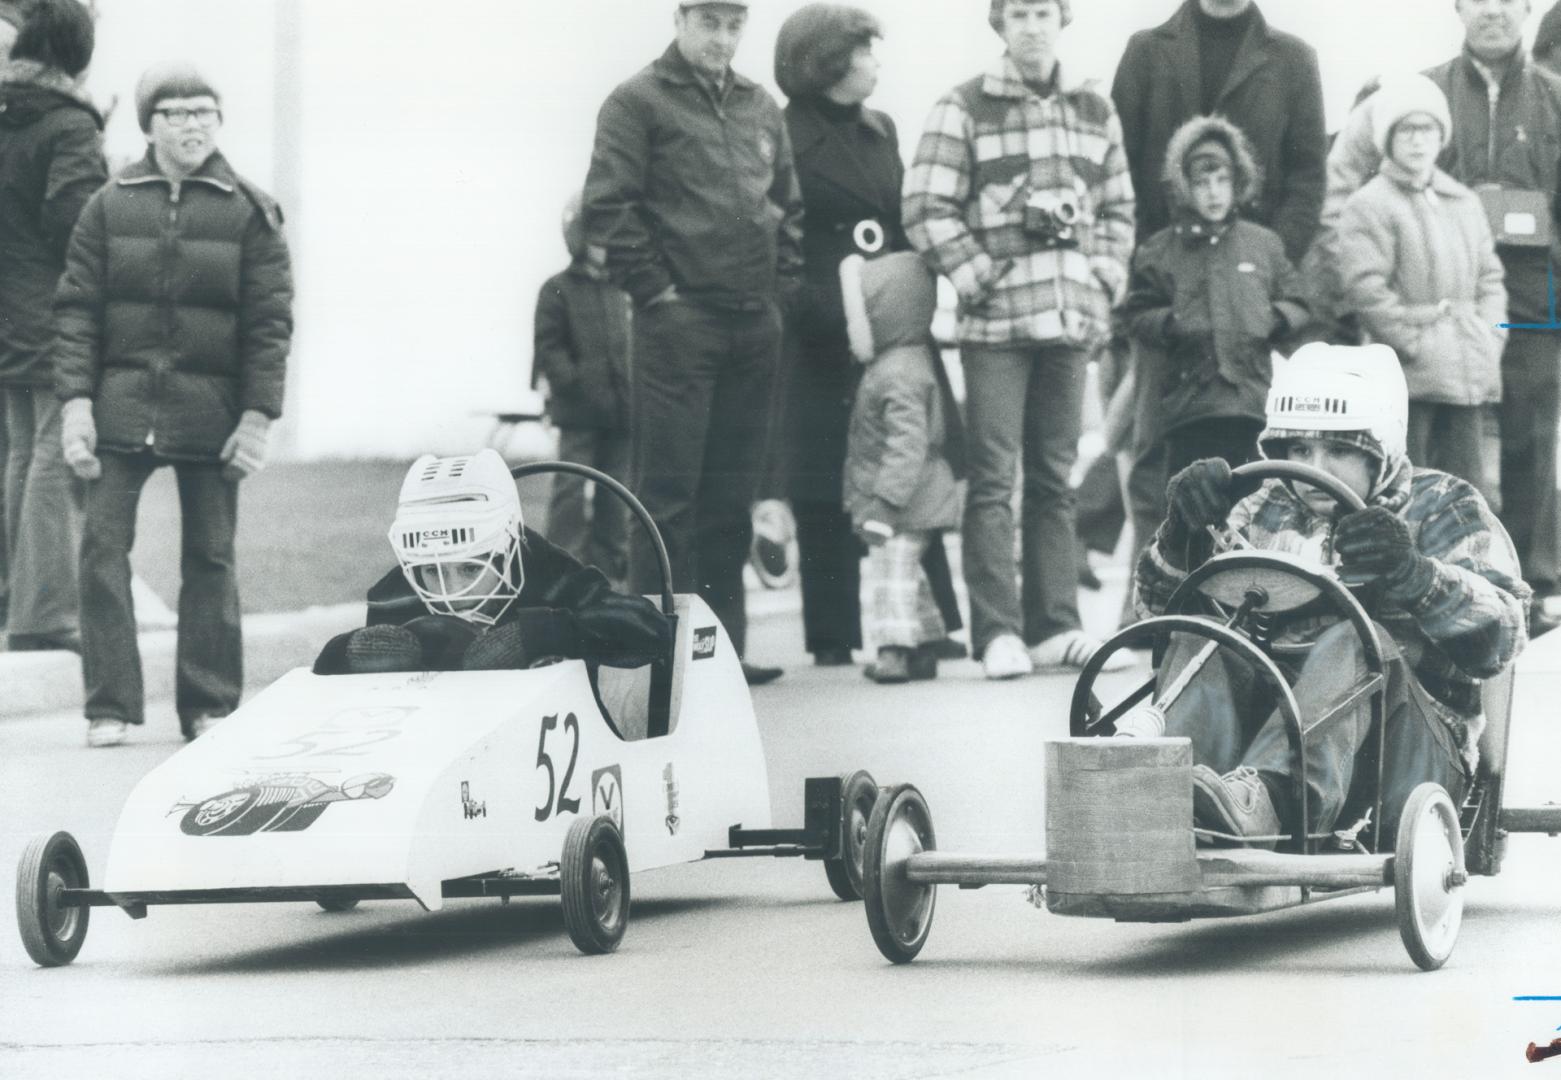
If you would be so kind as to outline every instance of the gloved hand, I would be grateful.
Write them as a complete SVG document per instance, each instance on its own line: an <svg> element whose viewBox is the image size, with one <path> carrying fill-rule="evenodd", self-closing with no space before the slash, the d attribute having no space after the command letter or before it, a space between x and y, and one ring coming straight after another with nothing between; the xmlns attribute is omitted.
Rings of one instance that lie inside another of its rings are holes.
<svg viewBox="0 0 1561 1080"><path fill-rule="evenodd" d="M422 669L423 649L416 636L404 627L385 625L361 627L347 635L345 642L345 673L353 674L417 671Z"/></svg>
<svg viewBox="0 0 1561 1080"><path fill-rule="evenodd" d="M1334 534L1333 545L1340 558L1339 575L1346 585L1360 586L1381 580L1390 599L1411 601L1429 590L1434 569L1429 559L1417 551L1405 520L1383 507L1377 506L1347 514L1339 521Z"/></svg>
<svg viewBox="0 0 1561 1080"><path fill-rule="evenodd" d="M422 649L422 670L438 671L461 670L463 654L478 635L479 627L463 619L451 615L425 614L407 622L402 626L416 637Z"/></svg>
<svg viewBox="0 0 1561 1080"><path fill-rule="evenodd" d="M101 463L95 455L97 435L93 413L93 404L91 398L79 397L65 402L62 408L62 446L64 459L77 477L83 480L97 480L101 475Z"/></svg>
<svg viewBox="0 0 1561 1080"><path fill-rule="evenodd" d="M506 614L503 621L479 635L465 651L462 664L463 670L504 670L534 667L560 659L579 657L582 653L579 627L573 613L563 609L541 608L522 608Z"/></svg>
<svg viewBox="0 0 1561 1080"><path fill-rule="evenodd" d="M1207 526L1224 524L1235 501L1231 491L1232 470L1223 458L1205 458L1187 466L1171 478L1167 488L1168 514L1167 523L1169 538L1182 543L1204 531Z"/></svg>
<svg viewBox="0 0 1561 1080"><path fill-rule="evenodd" d="M900 511L880 498L873 498L872 503L862 515L861 522L855 528L856 535L865 544L870 547L882 544L888 539L896 534Z"/></svg>
<svg viewBox="0 0 1561 1080"><path fill-rule="evenodd" d="M224 478L234 483L259 471L265 465L270 419L258 410L244 410L239 422L224 444L219 456L226 466L223 471Z"/></svg>

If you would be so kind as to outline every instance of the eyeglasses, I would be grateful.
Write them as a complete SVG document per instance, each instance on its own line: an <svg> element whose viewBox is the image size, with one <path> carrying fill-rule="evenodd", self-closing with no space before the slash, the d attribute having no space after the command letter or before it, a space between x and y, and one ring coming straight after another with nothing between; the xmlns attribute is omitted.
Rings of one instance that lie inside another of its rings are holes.
<svg viewBox="0 0 1561 1080"><path fill-rule="evenodd" d="M220 109L209 107L193 109L178 107L156 108L153 112L164 117L169 125L176 128L182 128L192 120L205 127L212 126L222 118Z"/></svg>

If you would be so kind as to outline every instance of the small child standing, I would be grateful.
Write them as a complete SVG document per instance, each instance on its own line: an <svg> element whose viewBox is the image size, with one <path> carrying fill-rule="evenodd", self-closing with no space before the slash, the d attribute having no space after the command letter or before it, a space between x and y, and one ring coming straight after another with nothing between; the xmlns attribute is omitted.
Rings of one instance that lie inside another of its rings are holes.
<svg viewBox="0 0 1561 1080"><path fill-rule="evenodd" d="M1500 437L1497 405L1502 395L1501 359L1506 339L1507 297L1504 272L1480 197L1435 166L1451 134L1450 108L1439 86L1419 74L1385 79L1372 102L1373 138L1383 157L1378 174L1346 201L1336 230L1345 309L1357 313L1370 339L1391 346L1399 356L1409 388L1408 454L1415 462L1453 474L1474 484L1494 510L1500 511Z"/></svg>
<svg viewBox="0 0 1561 1080"><path fill-rule="evenodd" d="M1221 457L1234 467L1257 457L1256 437L1263 427L1267 392L1272 379L1271 350L1275 343L1296 334L1311 318L1299 275L1286 257L1279 235L1239 216L1239 207L1259 195L1262 179L1248 140L1238 128L1220 116L1199 116L1180 126L1168 145L1165 172L1175 210L1173 224L1149 237L1135 252L1127 297L1116 312L1117 331L1137 343L1151 383L1164 389L1160 412L1170 475L1202 458Z"/></svg>
<svg viewBox="0 0 1561 1080"><path fill-rule="evenodd" d="M961 508L959 485L946 451L950 401L934 366L940 362L929 332L936 304L936 281L916 253L900 252L867 261L853 254L841 263L843 296L851 351L866 367L856 395L848 431L842 500L857 533L869 547L862 579L870 598L863 611L863 631L877 649L877 659L864 673L878 683L900 683L937 676L937 647L947 632L920 561L929 543L959 524Z"/></svg>
<svg viewBox="0 0 1561 1080"><path fill-rule="evenodd" d="M572 260L569 268L549 279L541 289L535 312L533 380L545 375L549 390L549 414L560 432L559 459L591 466L626 481L630 463L629 366L631 305L627 295L608 281L604 268L589 258L583 226L579 218L580 196L571 199L563 214L564 238ZM619 584L627 574L627 509L611 491L598 490L588 502L584 477L559 473L553 477L547 527L554 543Z"/></svg>

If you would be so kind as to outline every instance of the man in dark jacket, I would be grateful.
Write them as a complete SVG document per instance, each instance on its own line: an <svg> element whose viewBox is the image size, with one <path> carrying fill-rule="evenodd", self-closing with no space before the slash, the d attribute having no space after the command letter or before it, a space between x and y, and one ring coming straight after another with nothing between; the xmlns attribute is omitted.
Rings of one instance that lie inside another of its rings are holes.
<svg viewBox="0 0 1561 1080"><path fill-rule="evenodd" d="M534 321L533 381L545 376L549 393L548 411L560 434L559 459L590 465L618 479L627 481L630 461L629 368L631 309L627 296L609 281L600 263L589 258L580 211L578 195L564 209L564 240L571 256L571 266L545 281L538 297ZM627 507L615 494L599 486L588 506L583 476L554 474L547 521L552 541L619 583L627 575Z"/></svg>
<svg viewBox="0 0 1561 1080"><path fill-rule="evenodd" d="M608 272L636 304L634 383L634 486L665 538L675 583L695 586L720 618L740 655L746 644L746 619L742 572L752 534L750 510L765 461L768 420L780 345L780 299L794 291L802 261L800 235L802 204L781 110L762 88L729 68L746 23L748 0L682 0L676 15L677 39L660 58L614 90L601 109L584 200L588 240L606 251ZM656 558L648 542L637 534L631 538L631 585L646 592L656 587ZM779 676L778 668L744 667L751 683Z"/></svg>
<svg viewBox="0 0 1561 1080"><path fill-rule="evenodd" d="M242 688L242 642L234 554L238 481L263 466L269 426L280 414L292 327L290 262L276 203L231 168L214 143L222 117L220 95L204 77L183 63L149 69L136 86L136 108L150 147L145 158L129 167L88 203L73 234L56 300L56 391L64 406L64 457L89 484L81 558L82 638L89 746L122 742L127 726L144 722L144 698L130 587L129 559L140 491L154 469L169 464L176 470L182 518L176 705L185 736L193 738L236 707Z"/></svg>
<svg viewBox="0 0 1561 1080"><path fill-rule="evenodd" d="M93 56L94 32L91 17L77 0L43 0L30 9L9 61L0 71L0 328L0 377L9 443L4 479L5 547L10 556L9 647L12 651L79 647L79 609L76 561L80 544L82 489L60 455L61 404L53 395L49 349L54 331L49 304L64 264L66 245L82 208L107 177L101 144L102 120L77 83Z"/></svg>
<svg viewBox="0 0 1561 1080"><path fill-rule="evenodd" d="M0 630L5 628L9 599L8 572L8 548L6 538L6 502L4 492L4 472L8 449L3 392L0 392ZM6 0L0 0L0 63L8 58L22 20L21 11L17 5Z"/></svg>

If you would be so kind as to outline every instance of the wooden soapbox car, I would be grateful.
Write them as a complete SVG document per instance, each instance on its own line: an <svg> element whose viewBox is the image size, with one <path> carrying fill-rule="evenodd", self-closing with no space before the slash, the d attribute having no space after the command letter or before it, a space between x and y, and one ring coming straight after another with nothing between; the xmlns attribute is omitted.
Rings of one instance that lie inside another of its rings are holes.
<svg viewBox="0 0 1561 1080"><path fill-rule="evenodd" d="M1257 914L1392 886L1402 941L1416 964L1428 971L1442 966L1455 946L1468 876L1497 874L1507 832L1561 832L1561 807L1504 810L1501 801L1512 693L1511 670L1483 686L1486 719L1476 776L1460 806L1435 782L1417 785L1406 802L1394 838L1381 836L1383 658L1378 632L1361 603L1329 570L1282 554L1237 548L1216 554L1185 579L1162 616L1145 620L1111 637L1090 659L1077 682L1070 709L1070 738L1046 744L1045 782L1047 852L1042 856L961 854L937 850L929 806L914 785L885 789L871 815L866 840L864 908L873 938L885 958L903 964L918 955L931 928L937 885L1030 884L1053 913L1145 922L1177 922L1198 918ZM1152 700L1156 708L1167 709L1216 650L1229 650L1245 660L1276 698L1299 769L1294 800L1307 822L1306 745L1299 733L1368 698L1375 725L1373 767L1352 793L1339 822L1370 823L1340 832L1308 833L1303 824L1271 850L1197 845L1236 839L1193 828L1191 743L1185 738L1112 738L1116 721L1157 691L1154 676L1106 712L1093 691L1106 658L1123 647L1153 645L1157 667L1170 634L1185 634L1208 640L1191 664ZM1367 674L1318 717L1304 717L1274 657L1276 635L1286 620L1330 611L1350 621L1364 647ZM1297 463L1264 461L1234 470L1243 488L1271 478L1305 481L1356 510L1362 501L1327 474Z"/></svg>
<svg viewBox="0 0 1561 1080"><path fill-rule="evenodd" d="M829 884L842 900L860 898L862 840L878 788L868 774L806 779L803 828L772 829L766 764L748 686L724 629L700 597L673 594L668 556L649 514L621 484L585 466L552 462L519 466L514 476L571 471L610 488L628 503L656 545L662 574L661 609L676 627L672 653L645 669L590 671L579 659L526 670L320 676L295 669L143 778L128 797L114 833L102 889L90 888L83 853L68 832L34 838L20 859L15 897L21 937L31 958L45 967L69 963L82 947L91 907L112 905L139 919L154 905L306 901L336 912L371 899L412 899L432 911L451 898L561 895L565 924L576 946L588 954L616 949L628 923L631 872L707 858L769 855L822 860Z"/></svg>

